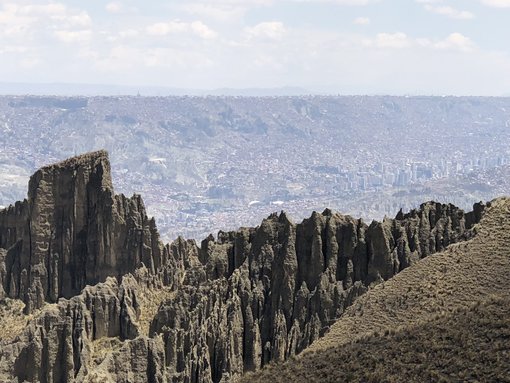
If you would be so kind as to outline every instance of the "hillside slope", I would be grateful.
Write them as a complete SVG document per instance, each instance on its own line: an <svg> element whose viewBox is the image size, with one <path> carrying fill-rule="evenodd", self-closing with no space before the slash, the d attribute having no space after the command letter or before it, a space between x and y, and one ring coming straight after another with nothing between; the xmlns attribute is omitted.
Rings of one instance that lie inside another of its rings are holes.
<svg viewBox="0 0 510 383"><path fill-rule="evenodd" d="M451 245L443 252L432 255L411 266L391 279L377 286L356 301L331 328L330 332L314 343L300 356L282 365L274 365L257 374L245 377L242 382L263 382L269 378L276 382L298 381L321 382L354 381L487 381L509 381L510 371L510 278L510 198L501 198L493 201L479 224L475 226L476 235L469 241Z"/></svg>
<svg viewBox="0 0 510 383"><path fill-rule="evenodd" d="M326 210L296 224L284 213L272 214L257 227L219 233L218 237L209 236L200 244L180 238L167 246L161 242L154 220L148 218L140 195L129 198L113 193L108 154L100 150L43 168L32 176L27 199L0 211L0 328L14 327L0 333L0 381L37 382L228 382L248 371L256 370L272 361L283 361L304 350L328 329L356 299L372 287L454 243L465 241L474 236L486 208L482 203L475 204L472 212L466 213L455 206L429 202L406 214L399 212L395 218L367 224L361 220Z"/></svg>
<svg viewBox="0 0 510 383"><path fill-rule="evenodd" d="M310 352L283 365L265 370L257 376L247 376L243 382L283 382L381 382L510 382L510 298L490 297L484 301L475 303L472 307L458 309L446 315L434 315L428 322L395 330L386 330L383 334L375 333L347 344L315 352Z"/></svg>

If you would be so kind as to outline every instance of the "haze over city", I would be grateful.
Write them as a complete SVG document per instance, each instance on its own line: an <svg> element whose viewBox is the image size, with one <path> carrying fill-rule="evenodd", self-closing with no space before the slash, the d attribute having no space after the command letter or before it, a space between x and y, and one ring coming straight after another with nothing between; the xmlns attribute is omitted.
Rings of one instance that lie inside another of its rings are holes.
<svg viewBox="0 0 510 383"><path fill-rule="evenodd" d="M506 0L315 0L242 0L142 1L130 0L109 2L97 1L22 1L0 1L0 93L17 93L11 83L40 85L22 87L21 93L44 93L44 84L103 84L115 86L131 86L129 92L150 87L176 88L190 90L294 87L287 93L479 95L501 96L510 94L510 41L504 37L510 35L510 1ZM84 93L83 88L70 86L64 91L48 87L49 93ZM121 93L129 88L118 88L111 93Z"/></svg>
<svg viewBox="0 0 510 383"><path fill-rule="evenodd" d="M0 0L0 382L149 383L510 382L510 0Z"/></svg>

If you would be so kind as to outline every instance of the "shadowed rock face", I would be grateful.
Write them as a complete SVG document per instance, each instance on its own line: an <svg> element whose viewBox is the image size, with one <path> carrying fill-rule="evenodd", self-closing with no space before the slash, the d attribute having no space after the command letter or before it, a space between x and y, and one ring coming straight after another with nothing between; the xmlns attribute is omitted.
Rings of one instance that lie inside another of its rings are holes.
<svg viewBox="0 0 510 383"><path fill-rule="evenodd" d="M424 257L473 234L472 226L480 220L485 205L477 204L473 212L466 214L457 207L429 202L405 215L400 211L396 218L370 224L326 210L294 225L284 213L271 215L256 228L245 228L205 239L200 246L180 238L170 245L162 246L153 220L148 219L140 196L129 198L113 195L107 154L101 150L41 169L30 180L28 199L0 212L0 300L6 297L23 299L27 313L57 300L57 305L47 305L16 340L9 343L0 341L0 379L36 382L88 381L227 382L245 371L257 369L272 360L283 360L301 351L322 335L353 301L374 283L387 279ZM148 291L159 291L163 289L172 290L172 298L162 301L150 323L149 337L141 332L142 302ZM119 344L114 352L107 347L102 351L106 356L97 358L98 341L114 337Z"/></svg>
<svg viewBox="0 0 510 383"><path fill-rule="evenodd" d="M42 306L44 302L55 302L60 297L71 297L77 294L88 284L94 284L105 280L107 276L121 276L134 270L142 262L152 269L161 263L161 252L154 223L147 218L142 200L136 195L131 198L114 195L111 182L110 167L106 152L100 151L78 157L40 169L31 178L29 184L28 199L11 207L0 213L0 245L8 250L5 263L6 273L2 284L7 297L22 299L26 304L27 313Z"/></svg>

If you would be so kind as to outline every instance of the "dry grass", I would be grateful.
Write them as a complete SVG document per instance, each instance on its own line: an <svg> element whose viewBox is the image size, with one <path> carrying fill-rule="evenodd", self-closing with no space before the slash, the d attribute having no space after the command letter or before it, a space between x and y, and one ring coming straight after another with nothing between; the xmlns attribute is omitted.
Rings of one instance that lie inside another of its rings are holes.
<svg viewBox="0 0 510 383"><path fill-rule="evenodd" d="M371 347L369 340L376 334L398 334L413 328L425 330L435 318L451 318L444 326L454 325L456 320L455 313L461 310L468 310L474 303L482 301L491 296L502 297L510 296L510 199L502 198L494 201L477 227L477 234L472 240L450 246L444 252L432 255L404 270L388 281L375 287L356 301L332 327L328 334L314 343L293 362L289 362L284 366L273 367L263 376L279 376L283 368L288 372L287 378L292 377L296 382L296 374L303 373L301 364L310 358L321 364L320 356L337 354L343 348L351 349L356 342L368 342L365 347ZM387 369L381 370L382 365L374 364L363 367L377 375L378 371L384 371L383 375L362 381L391 381L385 379ZM410 359L415 358L416 363L410 362L408 368L415 373L419 373L424 350L414 352ZM334 365L339 371L347 368L344 354L339 355ZM326 375L327 365L321 371L322 381L344 381L338 377L332 380ZM436 381L449 378L437 376L424 381ZM451 347L458 352L458 343L452 342ZM470 352L474 352L476 344L469 344ZM502 357L506 357L506 363L510 364L509 354L505 353ZM253 377L245 381L262 381ZM395 381L406 381L396 376ZM386 360L391 366L396 363ZM460 378L449 381L464 381ZM318 368L307 365L312 370ZM392 342L391 336L386 340Z"/></svg>
<svg viewBox="0 0 510 383"><path fill-rule="evenodd" d="M108 356L112 353L119 351L123 347L123 342L120 338L116 337L104 337L91 342L91 359L94 365L100 365L104 360Z"/></svg>
<svg viewBox="0 0 510 383"><path fill-rule="evenodd" d="M495 200L477 229L478 235L468 242L462 242L448 247L446 251L428 257L398 274L390 280L377 286L367 294L359 298L353 306L349 308L339 321L333 325L329 334L312 345L309 350L318 350L339 344L343 344L375 331L382 332L388 329L397 330L399 326L422 322L428 320L434 314L451 312L459 307L467 307L489 295L510 294L510 199Z"/></svg>
<svg viewBox="0 0 510 383"><path fill-rule="evenodd" d="M171 290L169 287L151 288L140 286L138 297L138 302L140 306L140 316L138 319L138 323L141 335L149 336L149 330L151 321L157 313L159 307L162 302L173 299L175 296L176 292Z"/></svg>
<svg viewBox="0 0 510 383"><path fill-rule="evenodd" d="M119 352L124 343L119 338L115 337L116 338L101 338L90 343L90 351L91 363L88 367L89 373L84 378L83 383L114 383L115 381L111 376L111 375L104 367L103 362L113 354Z"/></svg>
<svg viewBox="0 0 510 383"><path fill-rule="evenodd" d="M476 304L469 308L460 309L448 315L439 315L432 318L426 323L394 332L389 330L383 334L375 333L351 343L321 351L312 352L279 366L274 366L256 375L247 375L243 381L248 382L311 382L382 382L510 382L510 300L502 298L491 298L480 304Z"/></svg>
<svg viewBox="0 0 510 383"><path fill-rule="evenodd" d="M27 326L29 321L36 318L40 314L41 310L38 310L29 315L25 315L23 312L25 305L21 300L5 298L7 299L0 301L0 341L9 342L15 339L19 335L20 335Z"/></svg>

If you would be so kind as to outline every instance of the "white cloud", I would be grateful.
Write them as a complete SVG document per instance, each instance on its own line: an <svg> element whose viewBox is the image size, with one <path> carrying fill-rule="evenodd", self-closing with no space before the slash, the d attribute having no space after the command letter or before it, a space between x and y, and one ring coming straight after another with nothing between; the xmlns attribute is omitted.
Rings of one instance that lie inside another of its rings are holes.
<svg viewBox="0 0 510 383"><path fill-rule="evenodd" d="M58 3L50 3L42 5L38 4L34 4L22 5L17 8L17 11L22 14L41 14L51 16L60 16L66 14L68 8L64 4Z"/></svg>
<svg viewBox="0 0 510 383"><path fill-rule="evenodd" d="M65 43L85 42L90 40L93 33L89 30L72 31L66 30L58 30L53 33L57 39Z"/></svg>
<svg viewBox="0 0 510 383"><path fill-rule="evenodd" d="M497 94L510 85L510 69L508 57L503 60L492 57L472 45L467 37L459 34L446 35L440 39L420 39L410 33L381 33L369 37L370 44L360 45L363 36L332 31L297 28L291 29L282 24L286 32L278 39L268 39L264 32L261 39L246 40L248 36L240 34L237 45L229 45L230 40L218 39L203 45L199 39L168 38L154 39L142 33L135 40L107 46L90 44L84 48L83 59L68 61L71 67L80 65L72 71L82 73L92 73L97 82L127 82L145 84L155 84L188 88L248 87L252 86L271 87L293 84L314 89L320 88L345 93L377 93L384 92L392 94L415 93ZM477 68L487 68L487 72L474 74ZM503 79L501 83L489 81L499 76ZM464 47L472 47L468 59ZM260 32L265 29L259 26L256 30Z"/></svg>
<svg viewBox="0 0 510 383"><path fill-rule="evenodd" d="M190 24L190 28L193 33L198 36L204 39L213 39L217 37L217 33L206 25L200 21L195 21Z"/></svg>
<svg viewBox="0 0 510 383"><path fill-rule="evenodd" d="M214 4L220 6L241 6L250 8L251 7L270 6L275 4L280 0L202 0L196 2L203 5L210 4ZM326 3L342 5L351 6L362 6L379 2L383 0L286 0L289 2L312 3Z"/></svg>
<svg viewBox="0 0 510 383"><path fill-rule="evenodd" d="M271 22L262 22L252 27L245 28L245 32L249 38L255 38L273 40L280 40L283 38L287 31L283 23L281 22L273 21Z"/></svg>
<svg viewBox="0 0 510 383"><path fill-rule="evenodd" d="M270 5L274 4L276 0L199 0L200 3L209 4L209 3L213 4L226 5L238 5L259 6L263 6Z"/></svg>
<svg viewBox="0 0 510 383"><path fill-rule="evenodd" d="M212 60L203 54L191 51L179 51L169 48L153 48L144 51L143 56L143 65L147 67L154 68L160 67L161 68L202 69L210 67L214 64Z"/></svg>
<svg viewBox="0 0 510 383"><path fill-rule="evenodd" d="M26 36L29 31L30 26L36 21L36 17L18 12L20 7L15 4L11 4L7 3L9 4L4 4L0 12L0 34L11 36L16 36L16 35L21 37Z"/></svg>
<svg viewBox="0 0 510 383"><path fill-rule="evenodd" d="M449 17L455 19L461 19L466 20L474 18L474 14L468 11L461 11L449 6L434 6L429 4L425 4L425 9L430 12Z"/></svg>
<svg viewBox="0 0 510 383"><path fill-rule="evenodd" d="M28 81L44 78L53 81L157 84L184 87L283 86L289 84L312 88L331 85L346 92L379 92L385 89L392 91L436 92L435 88L452 92L461 89L490 90L510 87L510 71L510 55L503 52L499 58L476 45L476 30L469 36L457 32L436 37L437 27L431 23L426 26L423 22L430 18L424 10L409 20L392 20L391 1L380 2L376 22L394 21L393 28L377 34L362 26L376 23L375 17L362 6L378 2L367 0L213 0L174 1L155 4L135 15L131 6L139 1L109 0L102 2L93 14L86 11L95 7L88 2L67 2L63 0L0 0L0 70L4 77ZM442 0L414 0L416 9L424 8L448 18L467 19L475 16L451 5L465 3ZM329 12L333 4L340 6L360 6L344 25L323 23L320 12ZM283 15L284 10L295 8L298 1L315 10L305 23L286 24L291 14ZM478 88L469 86L478 80L465 74L477 69L492 72L481 75L491 79L502 78L501 82L478 81ZM503 7L510 1L478 0L474 3ZM490 46L509 51L500 36ZM282 12L281 18L273 19L273 4ZM110 13L115 14L115 22L108 20ZM502 25L486 25L490 30ZM411 24L421 21L417 27ZM448 83L449 76L455 79ZM173 19L177 15L183 19Z"/></svg>
<svg viewBox="0 0 510 383"><path fill-rule="evenodd" d="M122 11L123 7L121 3L119 2L109 2L105 7L106 11L112 13L118 13Z"/></svg>
<svg viewBox="0 0 510 383"><path fill-rule="evenodd" d="M371 21L370 18L366 17L357 17L357 18L353 20L353 24L360 25L369 25Z"/></svg>
<svg viewBox="0 0 510 383"><path fill-rule="evenodd" d="M185 32L187 28L187 24L182 22L172 22L166 23L160 22L148 26L146 29L147 34L155 36L163 36L167 35L171 33L180 33Z"/></svg>
<svg viewBox="0 0 510 383"><path fill-rule="evenodd" d="M407 48L412 45L412 41L406 34L401 32L395 33L380 33L376 35L375 39L365 39L363 42L364 45L369 47L371 46L379 48L383 48L398 49Z"/></svg>
<svg viewBox="0 0 510 383"><path fill-rule="evenodd" d="M17 53L24 53L30 50L29 47L23 46L18 46L8 45L0 48L0 54Z"/></svg>
<svg viewBox="0 0 510 383"><path fill-rule="evenodd" d="M20 64L22 68L27 69L31 69L37 66L41 63L40 59L36 57L28 57L20 60Z"/></svg>
<svg viewBox="0 0 510 383"><path fill-rule="evenodd" d="M510 0L481 0L482 4L484 4L492 7L503 8L510 8Z"/></svg>
<svg viewBox="0 0 510 383"><path fill-rule="evenodd" d="M123 3L119 1L114 1L107 3L105 6L105 10L109 13L115 14L132 13L138 12L138 8L131 6L127 6Z"/></svg>
<svg viewBox="0 0 510 383"><path fill-rule="evenodd" d="M49 18L50 20L62 22L68 25L82 27L89 26L91 23L91 19L87 12L83 11L69 9L66 5L59 3L50 3L43 5L27 5L19 7L17 11L19 14L33 17L40 20L42 18Z"/></svg>
<svg viewBox="0 0 510 383"><path fill-rule="evenodd" d="M433 44L434 48L446 50L456 50L465 52L469 52L473 51L476 47L472 40L465 36L460 33L452 33L445 39L441 41L437 42Z"/></svg>
<svg viewBox="0 0 510 383"><path fill-rule="evenodd" d="M291 0L297 2L318 3L329 3L341 5L352 6L364 6L370 4L379 2L381 0Z"/></svg>
<svg viewBox="0 0 510 383"><path fill-rule="evenodd" d="M175 4L169 3L168 8L173 10L174 12L181 13L183 12L197 17L201 19L212 20L223 22L238 23L242 22L245 15L251 9L270 6L275 4L277 0L195 0L191 1L175 2Z"/></svg>
<svg viewBox="0 0 510 383"><path fill-rule="evenodd" d="M466 52L474 51L476 47L472 40L458 32L451 34L445 38L440 40L433 40L426 38L413 38L401 32L395 33L380 33L371 39L362 39L361 44L365 47L373 47L381 49L400 49L421 47L422 48L430 48L438 50L446 50Z"/></svg>
<svg viewBox="0 0 510 383"><path fill-rule="evenodd" d="M138 30L134 29L128 29L124 30L121 30L119 33L119 37L122 38L132 38L137 37L140 33Z"/></svg>
<svg viewBox="0 0 510 383"><path fill-rule="evenodd" d="M179 6L179 9L185 12L202 18L215 20L223 22L231 22L242 19L243 15L248 11L248 7L246 5L228 4L215 4L193 3L194 2Z"/></svg>
<svg viewBox="0 0 510 383"><path fill-rule="evenodd" d="M168 75L169 69L179 74L179 77L196 76L197 72L202 72L206 69L214 65L213 60L209 57L201 52L197 51L193 47L183 50L170 47L154 47L150 48L142 46L137 47L130 44L120 44L111 46L108 50L101 51L94 47L87 47L80 50L79 55L80 60L84 65L97 71L96 75L106 75L108 79L118 77L122 78L127 73L133 73L133 80L146 82L149 77L153 81L164 74ZM143 73L143 76L137 75Z"/></svg>
<svg viewBox="0 0 510 383"><path fill-rule="evenodd" d="M146 34L154 36L165 36L171 34L179 34L190 33L203 39L213 39L217 37L217 33L201 21L194 21L190 23L178 21L172 21L167 23L161 22L150 25L146 27Z"/></svg>
<svg viewBox="0 0 510 383"><path fill-rule="evenodd" d="M4 3L0 9L0 18L1 34L7 35L13 37L17 37L29 40L41 35L41 31L55 29L81 29L89 27L93 22L87 12L80 10L72 9L61 3L35 4L26 4Z"/></svg>

